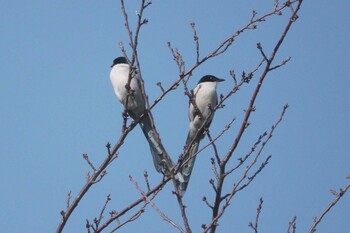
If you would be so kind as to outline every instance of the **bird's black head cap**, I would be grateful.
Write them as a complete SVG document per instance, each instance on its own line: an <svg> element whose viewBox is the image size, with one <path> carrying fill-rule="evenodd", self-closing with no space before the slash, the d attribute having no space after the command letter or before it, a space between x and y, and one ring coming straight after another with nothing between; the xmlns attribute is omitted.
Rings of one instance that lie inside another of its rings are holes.
<svg viewBox="0 0 350 233"><path fill-rule="evenodd" d="M226 80L218 78L213 75L207 75L203 76L199 81L198 84L205 82L221 82Z"/></svg>
<svg viewBox="0 0 350 233"><path fill-rule="evenodd" d="M115 58L112 65L110 66L112 67L118 64L128 64L128 63L125 57L118 57L116 58Z"/></svg>

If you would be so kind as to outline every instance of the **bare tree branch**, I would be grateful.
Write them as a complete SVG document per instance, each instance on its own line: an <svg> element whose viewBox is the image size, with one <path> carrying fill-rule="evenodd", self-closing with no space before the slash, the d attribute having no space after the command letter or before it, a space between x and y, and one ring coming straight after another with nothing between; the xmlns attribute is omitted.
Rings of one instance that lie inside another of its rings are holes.
<svg viewBox="0 0 350 233"><path fill-rule="evenodd" d="M136 181L130 176L129 177L130 179L133 184L134 184L138 191L139 191L146 201L148 203L154 208L161 218L167 222L180 231L180 232L185 233L185 231L177 224L173 221L166 215L156 206L154 202L152 202L150 198L149 199L145 192L141 189Z"/></svg>
<svg viewBox="0 0 350 233"><path fill-rule="evenodd" d="M195 27L195 23L193 22L192 21L191 26L194 36L194 40L196 47L196 63L199 63L199 37L197 36L197 32Z"/></svg>
<svg viewBox="0 0 350 233"><path fill-rule="evenodd" d="M245 111L243 120L228 152L225 156L221 157L219 153L216 142L230 127L234 123L234 117L217 136L213 138L207 129L203 128L209 138L209 142L199 150L193 157L198 155L202 151L209 146L213 147L214 155L211 160L215 181L211 178L210 183L213 187L215 198L211 204L204 195L202 200L212 212L212 220L208 225L202 224L203 232L215 232L220 218L224 213L234 195L249 185L268 163L271 156L269 156L257 167L259 158L266 144L270 139L275 129L282 119L288 106L285 106L279 118L268 133L263 133L250 149L246 156L240 159L237 165L228 169L227 165L236 150L245 131L249 125L250 114L255 111L255 101L268 73L285 65L291 59L288 57L278 64L273 66L275 56L286 36L292 24L296 21L298 12L303 0L286 0L282 5L276 0L273 10L260 16L254 10L247 24L234 32L211 50L207 55L201 57L199 40L195 23L191 24L196 50L196 62L186 70L184 59L177 48L173 48L169 41L168 46L179 70L178 77L165 89L159 81L158 85L161 91L160 95L150 105L144 87L138 53L139 35L141 28L149 22L143 17L144 11L152 2L141 0L140 7L136 14L137 21L134 33L130 26L124 0L121 0L121 7L127 33L129 37L129 45L132 51L131 57L127 57L127 52L122 42L118 44L124 56L128 61L133 73L136 69L140 76L142 87L142 94L146 102L147 110L143 115L149 114L158 141L162 147L164 154L168 155L161 142L159 134L156 130L151 110L170 92L176 89L182 81L185 93L191 101L191 92L187 89L187 84L194 70L207 61L224 53L233 45L236 37L248 30L256 30L258 25L274 15L281 15L285 9L291 9L292 15L269 57L263 49L260 42L257 47L263 57L251 72L242 72L241 80L238 82L234 71L229 71L235 84L227 94L221 95L219 103L212 109L212 114L219 108L223 108L225 101L238 91L241 86L249 83L260 68L263 70L252 94L248 107ZM169 156L166 162L169 172L162 182L152 188L149 182L147 171L144 176L148 192L143 191L134 180L130 178L142 196L119 211L110 211L110 219L104 219L104 214L110 199L108 195L100 213L94 220L92 225L87 219L86 226L88 232L102 232L113 223L119 223L109 232L114 232L126 224L135 220L143 214L146 207L149 203L162 218L179 231L188 233L192 231L189 224L189 219L186 213L186 208L181 197L175 192L185 229L173 221L152 201L155 197L170 180L174 180L174 176L185 162L180 156L178 163L174 166ZM67 196L66 209L61 211L62 218L57 228L56 233L62 232L69 218L90 188L99 181L107 174L106 169L118 156L118 152L125 139L138 123L139 120L132 121L128 126L127 110L124 108L121 134L112 149L110 143L106 144L107 154L103 162L98 166L93 164L85 153L84 158L93 171L87 173L87 181L75 198L71 201L71 191ZM248 159L252 160L236 183L224 189L225 179L243 164L248 163ZM348 189L349 185L337 194L338 199L320 217L315 219L314 229L324 216ZM258 222L262 205L262 198L257 211L255 222L248 225L257 233L258 231ZM295 219L289 224L288 233L292 227L295 233ZM182 154L187 153L191 145L186 145ZM130 72L129 79L129 85L132 77ZM223 193L223 190L228 190L228 193ZM129 217L125 217L128 212ZM124 220L120 220L121 216Z"/></svg>
<svg viewBox="0 0 350 233"><path fill-rule="evenodd" d="M235 140L228 154L224 158L221 162L220 167L220 175L223 177L225 173L225 168L227 163L230 159L233 153L236 149L245 130L249 124L248 121L250 115L255 108L254 104L264 80L270 70L271 65L274 59L277 52L285 38L291 26L295 21L298 10L299 11L302 1L298 1L297 7L293 12L283 33L272 52L269 58L265 55L263 60L266 60L266 65L264 71L260 77L259 81L254 91L249 105L246 111L245 116ZM222 200L221 194L223 187L224 177L217 182L216 189L216 196L212 215L213 219L210 225L204 229L204 232L210 231L212 233L216 231L217 223L218 219L223 215L225 209L228 205L232 197L237 189L238 185L234 183L233 190L225 199L226 200L220 212L219 211L220 204ZM247 183L240 188L240 190L248 185L251 181L261 170L268 161L269 157L262 165L258 170ZM255 164L257 158L256 156L255 158L243 175L239 183L245 179L247 171ZM289 1L288 0L288 4L284 4L285 8L286 7L293 2ZM252 21L255 16L254 14L251 21ZM261 48L263 55L266 53L263 53Z"/></svg>
<svg viewBox="0 0 350 233"><path fill-rule="evenodd" d="M108 194L104 204L101 210L98 219L96 216L93 221L94 223L94 225L90 224L89 220L87 218L86 223L86 227L88 231L89 233L90 231L90 227L95 233L96 231L99 227L99 225L104 216L103 217L106 208L110 200L111 200L110 195L111 194Z"/></svg>
<svg viewBox="0 0 350 233"><path fill-rule="evenodd" d="M311 227L309 231L309 233L314 233L316 230L316 228L321 221L338 202L344 195L348 190L350 187L350 175L346 177L349 181L347 185L343 188L340 189L339 192L332 191L333 195L335 195L335 197L333 201L329 203L329 204L326 208L320 215L319 217L315 217L314 220L314 222Z"/></svg>
<svg viewBox="0 0 350 233"><path fill-rule="evenodd" d="M276 122L272 127L265 140L261 145L254 158L243 173L241 177L238 182L234 184L230 192L224 195L222 193L225 177L225 167L227 163L220 163L220 175L221 179L217 182L216 189L216 194L212 216L212 221L204 231L205 232L215 232L218 220L224 213L234 195L248 186L267 164L271 156L268 156L258 169L254 173L250 178L248 175L248 173L256 163L262 152L265 146L272 136L273 132L282 120L288 105L285 105L282 112L280 116ZM220 210L221 202L225 200L225 202ZM241 184L248 177L248 180L242 186Z"/></svg>
<svg viewBox="0 0 350 233"><path fill-rule="evenodd" d="M66 210L66 211L61 210L62 219L60 223L57 228L56 233L61 233L67 221L74 210L78 205L78 204L82 199L86 193L90 188L100 177L100 175L102 175L106 168L114 158L116 156L117 152L122 145L125 139L128 134L136 125L136 123L134 123L130 125L120 137L115 145L112 149L110 153L106 157L102 164L97 168L96 169L93 174L87 182L82 188L78 195L76 197L71 204Z"/></svg>
<svg viewBox="0 0 350 233"><path fill-rule="evenodd" d="M259 203L259 205L257 209L255 221L254 225L251 221L248 225L249 227L253 229L254 233L258 233L258 227L259 219L261 212L262 208L263 200L264 199L260 198Z"/></svg>
<svg viewBox="0 0 350 233"><path fill-rule="evenodd" d="M89 165L93 170L94 171L96 171L96 169L89 159L88 155L87 154L83 154L83 157Z"/></svg>
<svg viewBox="0 0 350 233"><path fill-rule="evenodd" d="M181 215L183 220L184 226L185 224L186 233L191 233L192 231L189 225L189 223L186 213L185 209L186 207L183 203L182 198L179 194L178 192L173 193L175 194L178 202L181 213Z"/></svg>
<svg viewBox="0 0 350 233"><path fill-rule="evenodd" d="M170 178L167 178L165 179L152 189L146 193L140 198L129 205L120 211L109 218L100 228L98 232L101 232L108 226L113 222L122 216L135 207L140 204L140 203L145 201L145 196L149 197L151 195L155 193L159 193L159 192L168 181L169 183Z"/></svg>
<svg viewBox="0 0 350 233"><path fill-rule="evenodd" d="M292 233L296 233L296 221L297 217L295 215L291 221L290 221L288 226L287 233L291 233L291 229L293 230Z"/></svg>

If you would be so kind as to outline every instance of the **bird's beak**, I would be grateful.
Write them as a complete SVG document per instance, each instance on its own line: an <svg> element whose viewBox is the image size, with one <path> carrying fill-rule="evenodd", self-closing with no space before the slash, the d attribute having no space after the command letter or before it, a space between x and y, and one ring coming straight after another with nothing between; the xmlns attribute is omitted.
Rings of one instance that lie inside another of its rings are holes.
<svg viewBox="0 0 350 233"><path fill-rule="evenodd" d="M221 82L226 80L224 79L222 79L218 78L217 82Z"/></svg>

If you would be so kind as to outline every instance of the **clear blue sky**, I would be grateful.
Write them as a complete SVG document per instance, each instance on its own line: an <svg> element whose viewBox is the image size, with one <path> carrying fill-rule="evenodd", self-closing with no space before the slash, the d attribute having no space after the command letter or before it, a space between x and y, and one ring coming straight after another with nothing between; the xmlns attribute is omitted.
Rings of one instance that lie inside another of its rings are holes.
<svg viewBox="0 0 350 233"><path fill-rule="evenodd" d="M60 211L65 208L65 197L70 189L74 197L85 182L85 174L90 169L81 157L86 152L96 164L104 159L106 152L104 145L109 141L113 144L120 133L122 108L114 95L109 79L110 66L113 59L121 54L118 48L119 41L127 42L119 1L24 1L2 1L0 19L0 135L1 157L0 221L2 232L54 232L60 220ZM350 60L349 1L341 0L336 3L325 1L304 1L299 17L278 54L280 61L289 55L293 57L288 65L271 73L261 91L250 129L244 138L238 152L244 154L261 132L270 129L286 102L290 104L287 114L265 151L263 156L274 155L268 166L249 188L237 195L219 227L219 232L252 232L246 225L255 218L255 212L260 196L265 200L260 221L260 232L285 232L289 221L294 215L298 215L297 232L307 232L312 222L312 218L320 213L333 198L328 189L338 189L346 184L345 176L350 175L349 136L350 101L348 69ZM190 23L196 21L202 55L206 54L225 38L248 21L252 8L262 13L272 8L273 1L218 1L155 1L145 13L150 22L141 31L139 52L143 75L150 100L154 100L160 93L156 83L160 80L166 88L177 76L177 70L166 44L169 41L182 52L188 68L194 62L195 50ZM112 200L108 210L119 210L140 195L129 181L129 174L141 183L143 171L147 170L154 185L162 178L154 169L148 147L140 130L136 128L127 139L118 159L108 169L108 174L102 182L91 189L67 224L65 232L85 232L85 220L97 216L107 194L111 193ZM238 38L232 48L224 55L207 63L195 71L189 85L193 88L201 76L209 73L228 80L219 87L219 92L226 93L232 85L228 70L235 69L238 74L253 67L260 58L255 43L260 42L269 51L282 31L286 17L274 17L270 22L262 25L257 32L250 31ZM173 92L153 110L158 130L169 153L176 159L182 149L187 132L187 99L180 88ZM211 149L206 149L198 159L189 188L184 199L193 231L199 233L201 224L209 221L210 213L200 199L211 191L208 182L211 177L210 165ZM243 87L228 103L225 109L217 112L210 131L217 134L232 116L237 116L237 122L219 144L223 154L232 141L249 100L253 85ZM348 193L320 225L317 232L348 233L350 226L350 194ZM142 218L124 228L121 232L177 232L159 217L149 206ZM175 222L182 221L169 184L155 202ZM138 3L127 4L130 18L134 18ZM131 147L132 140L138 140L141 146ZM175 123L169 126L169 120Z"/></svg>

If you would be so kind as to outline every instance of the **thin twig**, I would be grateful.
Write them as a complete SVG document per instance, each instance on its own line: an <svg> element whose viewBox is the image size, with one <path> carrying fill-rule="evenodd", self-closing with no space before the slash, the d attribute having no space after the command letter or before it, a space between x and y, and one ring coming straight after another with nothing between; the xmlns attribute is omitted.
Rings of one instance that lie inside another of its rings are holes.
<svg viewBox="0 0 350 233"><path fill-rule="evenodd" d="M91 168L94 170L92 171L96 171L96 169L89 159L88 155L87 154L83 154L83 157Z"/></svg>
<svg viewBox="0 0 350 233"><path fill-rule="evenodd" d="M147 171L144 171L144 176L148 191L150 191L151 190L149 181L148 176L148 175Z"/></svg>
<svg viewBox="0 0 350 233"><path fill-rule="evenodd" d="M255 151L257 147L262 141L262 140L266 135L267 137L267 133L266 131L258 137L258 139L251 148L249 152L243 157L238 158L239 163L235 166L233 167L225 173L225 176L227 176L232 173L232 172L236 170L244 164L245 162Z"/></svg>
<svg viewBox="0 0 350 233"><path fill-rule="evenodd" d="M206 197L207 196L203 196L202 200L204 201L207 206L211 209L213 209L213 205L209 203Z"/></svg>
<svg viewBox="0 0 350 233"><path fill-rule="evenodd" d="M221 197L223 186L224 178L226 177L221 163L220 168L220 173L222 177L217 183L216 198L214 204L213 213L213 217L212 221L204 231L205 232L209 231L215 232L217 224L218 219L223 215L230 202L232 198L237 192L241 191L247 187L263 169L268 163L272 155L268 156L258 169L254 173L250 178L247 173L253 168L261 154L265 146L272 136L274 131L282 120L288 106L289 105L285 105L281 114L275 124L272 126L270 131L261 145L254 158L250 164L249 164L239 180L236 184L234 184L230 192L222 196ZM220 204L224 199L225 202L220 210ZM248 177L247 182L242 184L246 179Z"/></svg>
<svg viewBox="0 0 350 233"><path fill-rule="evenodd" d="M350 188L350 176L347 177L347 178L349 181L349 182L345 187L340 189L338 193L334 193L336 197L335 197L333 201L329 203L329 204L326 208L320 215L319 217L315 217L314 220L314 222L311 227L309 231L309 233L314 233L316 230L317 225L318 225L327 214L338 202L344 195L348 190Z"/></svg>
<svg viewBox="0 0 350 233"><path fill-rule="evenodd" d="M68 219L84 196L91 187L100 177L100 176L106 168L110 163L114 156L122 145L123 145L125 139L128 134L136 125L136 123L132 123L119 138L115 145L102 163L94 172L87 182L82 188L79 193L66 211L61 211L62 218L56 230L56 233L61 233L66 224Z"/></svg>
<svg viewBox="0 0 350 233"><path fill-rule="evenodd" d="M270 68L270 71L277 69L283 66L292 59L291 58L289 55L287 58L283 60L280 64Z"/></svg>
<svg viewBox="0 0 350 233"><path fill-rule="evenodd" d="M197 32L195 27L195 23L193 22L192 21L191 26L193 32L195 45L196 45L196 63L199 63L199 37L197 36Z"/></svg>
<svg viewBox="0 0 350 233"><path fill-rule="evenodd" d="M71 191L69 191L67 195L66 201L67 205L66 203L66 208L67 210L70 206L71 195Z"/></svg>
<svg viewBox="0 0 350 233"><path fill-rule="evenodd" d="M268 59L264 51L263 50L263 49L260 42L258 44L257 42L257 47L261 53L265 61L268 61Z"/></svg>
<svg viewBox="0 0 350 233"><path fill-rule="evenodd" d="M166 178L163 180L156 186L152 189L146 193L140 198L129 205L120 211L119 211L112 216L100 227L98 232L101 232L108 226L113 222L122 216L145 200L145 196L149 197L151 195L159 193L159 191L163 188L166 183L170 181L170 178Z"/></svg>
<svg viewBox="0 0 350 233"><path fill-rule="evenodd" d="M191 233L192 231L189 225L189 223L186 212L186 206L183 204L182 197L178 192L174 192L174 193L176 196L181 213L182 218L185 226L186 232L187 233Z"/></svg>
<svg viewBox="0 0 350 233"><path fill-rule="evenodd" d="M232 44L235 38L241 34L245 31L251 28L252 25L259 22L263 22L266 18L277 14L277 13L282 11L289 6L283 5L276 8L270 12L260 17L255 19L244 26L225 39L223 41L220 45L215 48L206 56L199 60L199 62L195 64L190 68L186 71L184 71L184 66L182 57L180 53L176 53L172 47L170 42L168 42L168 46L173 54L174 60L180 68L179 77L175 81L175 82L162 92L162 94L150 105L149 110L150 110L160 101L171 91L175 90L181 81L186 77L192 74L195 69L208 60L217 56L225 52ZM294 4L300 0L289 0L290 4ZM178 61L179 58L181 58L181 62Z"/></svg>
<svg viewBox="0 0 350 233"><path fill-rule="evenodd" d="M110 152L111 145L108 141L106 145L107 151L109 156L111 156L111 150Z"/></svg>
<svg viewBox="0 0 350 233"><path fill-rule="evenodd" d="M254 104L257 97L259 93L261 87L266 77L270 70L271 65L274 59L276 54L284 40L291 26L295 21L297 13L299 10L303 0L299 0L297 1L288 1L288 4L292 4L298 2L297 6L289 20L280 38L276 44L271 54L266 63L265 68L253 93L240 128L233 144L231 148L220 164L220 174L224 174L226 165L230 159L233 153L236 149L249 123L248 121L252 112L255 110ZM226 201L226 204L222 207L219 213L220 204L222 200L221 194L223 187L224 182L224 178L218 181L216 194L212 216L212 221L209 226L206 227L203 232L207 232L210 230L211 233L216 232L217 222L222 215L225 209L229 203L232 196L234 192L230 194ZM276 14L278 7L275 6L274 14ZM282 8L288 7L287 4L283 4ZM233 185L233 191L236 189L237 185ZM263 16L259 19L265 19ZM245 173L243 177L246 175Z"/></svg>
<svg viewBox="0 0 350 233"><path fill-rule="evenodd" d="M220 174L219 176L218 170L216 165L215 160L214 158L211 158L212 170L216 179L217 183L220 178Z"/></svg>
<svg viewBox="0 0 350 233"><path fill-rule="evenodd" d="M145 211L144 211L147 205L147 203L146 203L137 211L136 212L136 213L123 222L121 223L119 222L118 226L111 230L110 233L117 231L118 229L122 227L128 223L132 222L139 218ZM98 230L97 232L99 232Z"/></svg>
<svg viewBox="0 0 350 233"><path fill-rule="evenodd" d="M139 33L142 26L148 23L148 19L143 19L143 15L144 11L151 3L151 1L147 1L143 0L141 1L141 5L139 11L137 12L137 16L138 20L136 24L135 34L133 35L129 22L127 12L126 12L124 0L121 0L122 12L124 16L125 26L129 36L130 46L132 49L132 56L130 62L130 70L129 79L126 87L130 87L130 83L132 76L132 72L135 71L137 72L140 80L141 86L141 92L145 102L147 110L145 112L140 118L147 114L151 122L151 126L152 126L155 139L159 145L165 159L164 164L165 162L165 174L172 177L172 173L170 171L173 166L173 163L170 157L161 142L159 134L155 127L154 120L153 116L150 110L149 105L148 97L145 92L144 81L142 75L141 68L137 51L139 37ZM125 106L128 106L127 102L129 98L127 98ZM136 69L133 68L136 63Z"/></svg>
<svg viewBox="0 0 350 233"><path fill-rule="evenodd" d="M122 227L128 223L132 222L139 218L145 211L146 207L148 204L148 202L146 201L144 201L144 204L130 217L123 222L119 222L118 220L118 226L117 226L109 232L111 233L117 231L118 229ZM151 195L150 195L149 199L152 200L154 199L161 190L162 189L158 189L158 190ZM97 232L101 232L102 230L101 231L97 231Z"/></svg>
<svg viewBox="0 0 350 233"><path fill-rule="evenodd" d="M98 229L99 225L100 225L101 221L103 218L104 213L107 206L110 200L111 200L110 195L109 193L106 198L105 202L100 212L99 217L94 219L95 227L95 229Z"/></svg>
<svg viewBox="0 0 350 233"><path fill-rule="evenodd" d="M210 134L209 130L208 129L207 136L209 140L210 143L211 141L211 145L213 148L215 157L219 165L220 163L220 159L217 147ZM232 124L234 119L224 128L224 130L220 133L223 133L219 135L221 135L229 129L229 125L231 125Z"/></svg>
<svg viewBox="0 0 350 233"><path fill-rule="evenodd" d="M262 208L263 200L264 199L260 198L259 203L259 205L257 209L255 221L254 225L251 221L248 225L248 226L254 230L254 233L258 233L258 227L259 219L261 212Z"/></svg>
<svg viewBox="0 0 350 233"><path fill-rule="evenodd" d="M292 233L290 232L292 228L293 231L291 232L294 233L296 232L296 221L297 217L295 215L291 221L290 221L288 226L287 233Z"/></svg>
<svg viewBox="0 0 350 233"><path fill-rule="evenodd" d="M139 186L137 182L130 176L129 177L130 181L132 182L143 197L147 202L148 203L154 208L161 218L167 222L180 231L180 232L185 233L185 231L177 224L173 221L158 208L155 204L146 194Z"/></svg>

